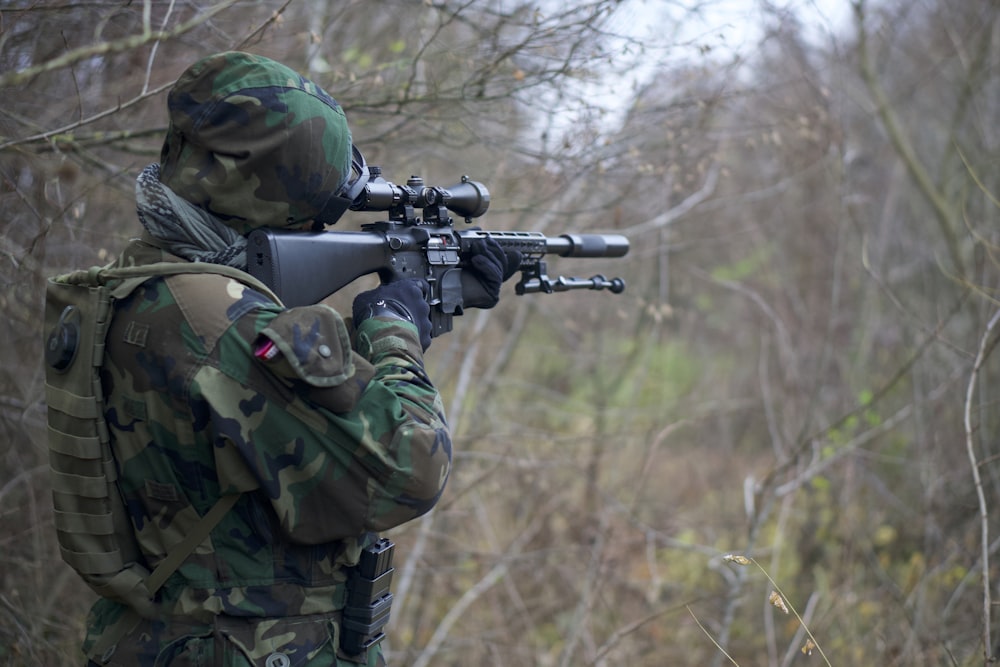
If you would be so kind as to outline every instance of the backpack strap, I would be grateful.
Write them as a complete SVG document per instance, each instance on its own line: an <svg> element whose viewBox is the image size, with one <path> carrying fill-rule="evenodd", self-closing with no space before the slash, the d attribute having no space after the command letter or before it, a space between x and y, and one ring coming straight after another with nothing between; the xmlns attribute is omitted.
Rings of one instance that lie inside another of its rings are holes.
<svg viewBox="0 0 1000 667"><path fill-rule="evenodd" d="M145 583L151 598L197 547L208 537L212 530L234 506L242 493L223 495L213 506L193 527L183 540L175 545L147 578ZM103 633L95 642L90 651L89 657L103 664L113 655L114 649L123 638L137 627L142 620L142 616L132 607L126 607L124 614L113 627Z"/></svg>
<svg viewBox="0 0 1000 667"><path fill-rule="evenodd" d="M140 284L153 277L187 274L215 274L229 277L260 292L279 305L283 305L280 299L271 289L258 279L246 272L233 267L205 262L156 262L150 264L126 267L106 266L74 271L57 278L61 282L82 285L107 285L113 281L122 281L113 287L112 296L119 298L127 295Z"/></svg>
<svg viewBox="0 0 1000 667"><path fill-rule="evenodd" d="M150 594L154 595L166 581L198 546L208 537L212 530L233 507L243 493L223 495L191 530L165 557L153 571L147 580L147 584Z"/></svg>

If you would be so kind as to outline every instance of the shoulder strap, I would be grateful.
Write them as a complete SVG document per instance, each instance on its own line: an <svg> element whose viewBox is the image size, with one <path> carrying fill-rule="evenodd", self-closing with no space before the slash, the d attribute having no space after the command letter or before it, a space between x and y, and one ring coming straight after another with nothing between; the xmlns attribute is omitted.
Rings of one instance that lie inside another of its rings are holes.
<svg viewBox="0 0 1000 667"><path fill-rule="evenodd" d="M248 273L233 267L205 262L157 262L150 264L126 267L106 266L74 271L59 277L58 281L73 284L98 285L107 285L112 286L112 296L119 297L126 295L147 279L154 277L187 274L215 274L229 277L260 292L277 304L283 304L277 295L261 281ZM112 281L122 281L116 285L109 285Z"/></svg>
<svg viewBox="0 0 1000 667"><path fill-rule="evenodd" d="M208 537L212 530L233 507L242 493L223 495L213 506L192 528L182 541L178 543L174 547L156 567L147 579L147 584L150 594L154 595L166 581L198 546Z"/></svg>
<svg viewBox="0 0 1000 667"><path fill-rule="evenodd" d="M195 525L182 541L176 544L145 581L151 598L197 547L208 537L212 530L231 509L242 495L242 493L223 495L213 506ZM143 618L133 607L126 607L123 616L97 639L89 652L89 657L103 664L109 659L118 643L128 634L136 628Z"/></svg>

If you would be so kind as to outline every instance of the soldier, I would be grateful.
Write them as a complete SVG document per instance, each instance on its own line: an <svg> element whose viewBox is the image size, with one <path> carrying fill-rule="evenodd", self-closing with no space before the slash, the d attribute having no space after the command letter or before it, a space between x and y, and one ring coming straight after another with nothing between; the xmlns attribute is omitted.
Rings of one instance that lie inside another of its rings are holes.
<svg viewBox="0 0 1000 667"><path fill-rule="evenodd" d="M430 511L442 493L451 465L451 440L440 397L422 365L430 339L429 310L416 280L384 285L355 297L351 323L324 304L285 310L250 279L197 271L149 278L114 304L100 376L119 487L145 567L161 566L223 498L235 499L188 556L163 570L170 573L148 606L99 597L88 618L84 650L91 665L168 666L207 665L281 667L312 665L385 664L379 644L351 653L343 645L343 614L349 577L365 548L378 543L377 533ZM144 267L159 262L190 262L246 269L245 234L261 226L304 230L334 223L351 201L353 143L342 108L322 89L275 60L231 51L199 60L181 76L168 96L169 126L159 163L148 166L137 180L137 211L145 232L125 248L116 265ZM498 248L482 244L476 264L481 281L495 293L513 271Z"/></svg>

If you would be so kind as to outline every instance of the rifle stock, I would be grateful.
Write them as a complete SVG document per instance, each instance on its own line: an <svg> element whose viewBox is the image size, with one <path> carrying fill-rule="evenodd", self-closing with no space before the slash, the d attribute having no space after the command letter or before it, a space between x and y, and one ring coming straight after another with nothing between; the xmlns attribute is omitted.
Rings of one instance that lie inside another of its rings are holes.
<svg viewBox="0 0 1000 667"><path fill-rule="evenodd" d="M248 237L248 258L249 272L273 290L287 307L316 304L361 276L384 271L391 265L389 247L382 235L366 232L307 232L285 233L268 230L257 230Z"/></svg>

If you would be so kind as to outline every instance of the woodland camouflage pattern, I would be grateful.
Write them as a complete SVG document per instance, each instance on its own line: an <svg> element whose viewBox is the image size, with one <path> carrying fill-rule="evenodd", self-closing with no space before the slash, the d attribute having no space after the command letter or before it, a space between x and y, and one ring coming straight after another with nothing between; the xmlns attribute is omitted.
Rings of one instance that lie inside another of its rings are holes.
<svg viewBox="0 0 1000 667"><path fill-rule="evenodd" d="M348 664L335 661L339 615L344 603L345 568L356 564L361 548L376 539L372 532L398 525L430 510L441 494L450 468L451 444L440 398L424 371L416 327L398 320L368 319L353 332L340 316L325 304L285 310L251 288L221 275L200 274L152 278L116 305L101 377L107 397L106 415L120 472L120 483L139 544L152 569L222 494L244 492L237 505L160 590L161 620L147 621L118 645L108 665L264 665L268 655L280 650L294 666ZM123 606L102 597L89 616L85 650L123 614ZM119 257L120 267L181 260L137 239ZM263 337L275 342L282 355L267 363L251 353ZM369 650L367 664L383 664L380 650Z"/></svg>
<svg viewBox="0 0 1000 667"><path fill-rule="evenodd" d="M343 110L329 94L288 67L267 58L239 52L215 54L194 64L180 77L168 96L169 126L161 154L161 180L179 196L209 212L243 234L262 226L295 228L315 220L331 225L322 215L331 198L337 195L350 175L352 139Z"/></svg>

